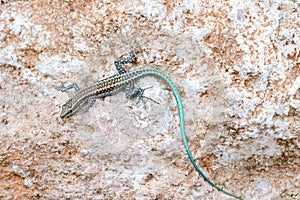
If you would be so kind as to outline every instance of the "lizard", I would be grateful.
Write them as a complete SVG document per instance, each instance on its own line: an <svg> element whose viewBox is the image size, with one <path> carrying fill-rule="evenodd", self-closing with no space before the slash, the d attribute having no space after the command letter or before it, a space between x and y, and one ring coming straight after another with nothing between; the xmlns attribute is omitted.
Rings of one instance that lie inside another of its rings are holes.
<svg viewBox="0 0 300 200"><path fill-rule="evenodd" d="M153 76L162 80L169 86L177 104L181 135L186 152L190 161L196 170L211 186L220 191L228 195L237 199L243 199L238 196L223 189L215 184L207 177L196 163L192 155L191 151L189 147L185 129L184 114L182 102L179 91L173 81L164 73L161 70L153 68L146 68L136 69L131 71L127 71L123 66L123 64L131 63L135 59L134 50L131 50L129 54L126 58L121 59L114 62L116 68L119 74L114 75L100 80L93 83L81 89L74 83L70 85L66 86L54 86L56 90L65 91L74 88L76 92L62 107L60 117L65 118L69 117L82 110L88 110L92 106L96 99L105 97L113 95L125 90L126 87L129 86L129 90L126 96L129 98L138 98L143 100L143 98L152 99L144 96L144 89L138 87L134 87L133 82L146 76Z"/></svg>

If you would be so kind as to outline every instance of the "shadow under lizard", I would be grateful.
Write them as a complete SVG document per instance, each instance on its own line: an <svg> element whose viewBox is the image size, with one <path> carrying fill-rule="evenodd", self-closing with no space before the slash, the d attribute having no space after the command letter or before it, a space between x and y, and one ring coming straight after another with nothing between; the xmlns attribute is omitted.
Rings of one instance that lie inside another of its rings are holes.
<svg viewBox="0 0 300 200"><path fill-rule="evenodd" d="M184 115L182 103L180 95L178 90L176 86L170 78L160 70L152 68L146 68L138 69L131 71L127 72L123 65L124 64L134 61L134 50L130 51L130 52L128 57L122 59L114 62L117 70L118 70L119 74L111 76L107 78L98 81L80 90L76 83L66 86L54 86L56 90L65 91L74 88L76 92L73 97L68 100L62 107L60 118L64 118L69 117L80 111L84 110L88 110L93 104L97 98L103 98L107 96L110 96L125 90L129 85L129 91L127 94L127 98L134 98L136 97L143 100L143 98L151 99L143 95L144 90L140 88L134 86L133 82L146 76L153 76L161 79L168 85L172 92L175 98L178 108L178 113L180 121L180 127L183 143L186 150L188 156L192 164L197 171L211 186L224 193L228 195L238 199L243 199L236 195L226 191L212 182L202 171L197 165L192 155L188 145L187 137L185 131Z"/></svg>

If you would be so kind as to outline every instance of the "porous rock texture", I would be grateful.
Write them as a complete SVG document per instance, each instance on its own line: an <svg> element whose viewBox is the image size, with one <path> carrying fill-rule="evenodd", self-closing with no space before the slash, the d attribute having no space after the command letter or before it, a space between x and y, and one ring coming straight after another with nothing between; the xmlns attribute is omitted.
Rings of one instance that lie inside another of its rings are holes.
<svg viewBox="0 0 300 200"><path fill-rule="evenodd" d="M178 87L183 101L187 134L191 151L197 163L208 177L215 183L226 190L247 199L300 199L300 113L300 2L291 0L257 1L253 0L153 1L144 0L128 1L75 1L70 0L28 1L5 0L0 2L0 199L224 199L233 199L211 187L195 170L188 159L181 140L177 110L171 91L163 82L151 77L140 80L136 85L147 89L144 94L161 104L156 104L151 101L137 103L133 100L128 100L124 93L98 100L87 112L82 112L68 119L60 119L60 108L73 93L56 91L53 86L75 83L83 87L97 80L117 73L113 64L115 60L125 57L132 48L137 48L136 61L125 66L127 70L146 67L157 68L168 74Z"/></svg>

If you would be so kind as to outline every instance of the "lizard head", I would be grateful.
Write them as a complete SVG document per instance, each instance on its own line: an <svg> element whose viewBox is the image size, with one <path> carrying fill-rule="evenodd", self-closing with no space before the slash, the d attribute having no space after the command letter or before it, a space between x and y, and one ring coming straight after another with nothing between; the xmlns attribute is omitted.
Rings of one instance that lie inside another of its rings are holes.
<svg viewBox="0 0 300 200"><path fill-rule="evenodd" d="M65 118L70 116L74 114L75 112L73 108L74 103L72 99L68 100L62 107L62 108L60 116L61 118Z"/></svg>

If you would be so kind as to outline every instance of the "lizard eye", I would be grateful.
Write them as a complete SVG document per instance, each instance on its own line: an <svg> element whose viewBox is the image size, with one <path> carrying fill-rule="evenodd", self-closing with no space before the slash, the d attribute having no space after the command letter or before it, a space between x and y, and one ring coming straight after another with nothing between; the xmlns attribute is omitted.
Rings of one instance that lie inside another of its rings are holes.
<svg viewBox="0 0 300 200"><path fill-rule="evenodd" d="M73 102L74 101L70 100L64 104L63 107L66 109L68 109L72 107L73 106Z"/></svg>
<svg viewBox="0 0 300 200"><path fill-rule="evenodd" d="M71 100L73 99L69 100L66 104L67 107L70 108L73 106L73 101Z"/></svg>

